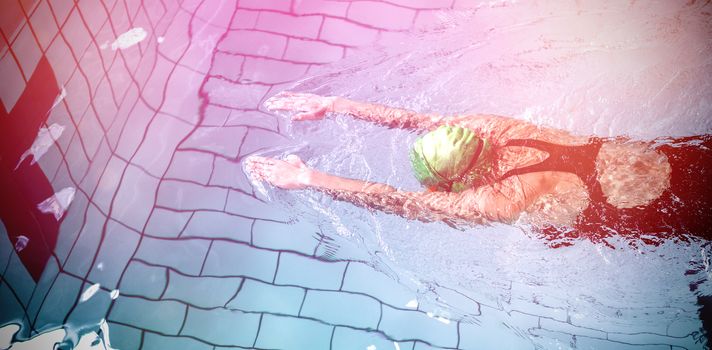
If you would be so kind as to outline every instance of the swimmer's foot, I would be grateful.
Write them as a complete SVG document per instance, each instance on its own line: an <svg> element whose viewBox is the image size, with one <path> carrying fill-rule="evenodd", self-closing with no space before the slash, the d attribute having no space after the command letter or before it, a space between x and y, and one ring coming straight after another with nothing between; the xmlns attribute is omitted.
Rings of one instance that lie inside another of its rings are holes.
<svg viewBox="0 0 712 350"><path fill-rule="evenodd" d="M300 121L307 120L319 120L323 119L326 113L333 111L334 97L326 97L308 93L297 93L285 91L272 97L265 102L265 106L271 110L282 110L300 112L292 116L292 120Z"/></svg>
<svg viewBox="0 0 712 350"><path fill-rule="evenodd" d="M309 184L312 173L312 170L306 166L302 160L297 155L288 155L285 160L256 156L248 157L245 162L246 169L254 179L266 181L275 186L284 189L301 189L306 188Z"/></svg>

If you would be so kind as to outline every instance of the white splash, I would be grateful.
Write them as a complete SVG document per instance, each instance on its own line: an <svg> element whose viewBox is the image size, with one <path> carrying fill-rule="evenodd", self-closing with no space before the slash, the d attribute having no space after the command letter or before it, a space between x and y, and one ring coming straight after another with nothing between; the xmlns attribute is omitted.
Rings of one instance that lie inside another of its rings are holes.
<svg viewBox="0 0 712 350"><path fill-rule="evenodd" d="M366 347L366 350L375 350L378 348L374 345L370 345Z"/></svg>
<svg viewBox="0 0 712 350"><path fill-rule="evenodd" d="M99 262L97 265L97 269L100 271L103 271L104 266L103 262Z"/></svg>
<svg viewBox="0 0 712 350"><path fill-rule="evenodd" d="M12 342L13 335L20 329L20 326L16 324L9 324L0 328L0 349L7 349L11 346Z"/></svg>
<svg viewBox="0 0 712 350"><path fill-rule="evenodd" d="M100 45L100 49L103 50L107 49L109 45L109 43L110 42L106 41Z"/></svg>
<svg viewBox="0 0 712 350"><path fill-rule="evenodd" d="M100 285L99 283L95 283L85 290L85 292L81 295L80 302L84 302L88 300L95 295L98 290L100 289Z"/></svg>
<svg viewBox="0 0 712 350"><path fill-rule="evenodd" d="M49 149L55 141L59 139L63 132L65 127L53 122L48 128L40 128L36 138L30 148L21 156L15 169L16 170L25 159L30 155L32 155L31 165L34 165Z"/></svg>
<svg viewBox="0 0 712 350"><path fill-rule="evenodd" d="M143 40L147 37L147 33L144 29L140 27L136 27L120 35L111 45L112 50L125 49L135 45Z"/></svg>
<svg viewBox="0 0 712 350"><path fill-rule="evenodd" d="M115 289L110 292L110 298L113 300L117 299L120 293L118 289Z"/></svg>
<svg viewBox="0 0 712 350"><path fill-rule="evenodd" d="M415 299L410 300L405 306L405 307L416 309L417 309L418 305L418 301Z"/></svg>
<svg viewBox="0 0 712 350"><path fill-rule="evenodd" d="M49 214L53 214L56 220L60 220L71 203L73 201L75 193L75 188L71 187L66 187L45 200L37 205L38 209L43 213Z"/></svg>
<svg viewBox="0 0 712 350"><path fill-rule="evenodd" d="M437 320L442 323L446 324L450 324L450 320L444 317L440 316L436 317L436 319Z"/></svg>
<svg viewBox="0 0 712 350"><path fill-rule="evenodd" d="M52 106L51 106L50 110L55 108L58 104L62 102L67 95L67 92L64 86L62 86L60 93L55 99Z"/></svg>
<svg viewBox="0 0 712 350"><path fill-rule="evenodd" d="M29 242L29 238L23 235L21 235L17 237L17 240L15 244L15 248L16 252L20 252L26 248Z"/></svg>
<svg viewBox="0 0 712 350"><path fill-rule="evenodd" d="M159 36L158 38L157 36L157 43L161 44L162 43L164 42L165 38L163 36Z"/></svg>
<svg viewBox="0 0 712 350"><path fill-rule="evenodd" d="M400 350L400 346L399 345L397 342L393 342L395 350Z"/></svg>

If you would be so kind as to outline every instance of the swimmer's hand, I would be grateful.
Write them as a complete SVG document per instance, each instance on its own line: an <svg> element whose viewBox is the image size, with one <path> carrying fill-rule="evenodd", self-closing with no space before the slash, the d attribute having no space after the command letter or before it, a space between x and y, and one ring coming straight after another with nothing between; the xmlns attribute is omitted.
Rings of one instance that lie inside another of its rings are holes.
<svg viewBox="0 0 712 350"><path fill-rule="evenodd" d="M265 102L265 106L271 110L282 110L300 112L292 116L292 120L298 121L311 120L319 120L323 119L326 113L333 111L333 105L336 97L326 97L308 93L297 93L285 91L272 97Z"/></svg>
<svg viewBox="0 0 712 350"><path fill-rule="evenodd" d="M266 181L275 186L284 189L305 189L309 183L312 172L312 170L306 166L298 156L294 155L289 155L283 160L258 156L252 156L246 159L246 168L255 179Z"/></svg>

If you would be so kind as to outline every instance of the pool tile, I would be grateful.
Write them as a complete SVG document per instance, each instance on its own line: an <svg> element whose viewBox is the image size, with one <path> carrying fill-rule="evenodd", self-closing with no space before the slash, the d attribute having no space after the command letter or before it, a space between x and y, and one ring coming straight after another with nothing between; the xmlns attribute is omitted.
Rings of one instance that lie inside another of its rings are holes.
<svg viewBox="0 0 712 350"><path fill-rule="evenodd" d="M152 175L156 177L163 177L170 163L176 148L184 137L191 132L192 127L183 123L178 122L173 118L160 113L154 117L146 132L145 140L141 144L131 163L139 165Z"/></svg>
<svg viewBox="0 0 712 350"><path fill-rule="evenodd" d="M334 262L322 261L315 258L307 257L289 253L281 253L280 262L275 281L276 284L296 285L308 288L335 290L339 289L346 264L345 262Z"/></svg>
<svg viewBox="0 0 712 350"><path fill-rule="evenodd" d="M199 107L201 103L198 93L203 82L204 76L182 66L177 65L166 84L166 96L170 99L171 103L164 103L161 107L161 111L178 116L185 116L184 120L193 124L198 120Z"/></svg>
<svg viewBox="0 0 712 350"><path fill-rule="evenodd" d="M34 39L30 26L25 25L22 29L12 45L13 51L18 60L22 70L27 78L30 79L42 55L41 49L40 48Z"/></svg>
<svg viewBox="0 0 712 350"><path fill-rule="evenodd" d="M173 157L164 178L171 178L196 182L205 185L207 185L213 170L213 166L214 156L203 152L187 151L176 151L172 153Z"/></svg>
<svg viewBox="0 0 712 350"><path fill-rule="evenodd" d="M270 32L274 32L286 35L290 37L297 37L314 39L317 37L323 17L314 15L295 16L281 13L264 11L260 13L256 25L256 29Z"/></svg>
<svg viewBox="0 0 712 350"><path fill-rule="evenodd" d="M9 264L1 270L4 272L3 277L4 283L11 285L13 289L17 294L23 307L27 307L30 301L30 298L35 288L36 284L24 265L15 251L12 252L9 260L4 260L3 265L6 261ZM14 244L10 246L11 248Z"/></svg>
<svg viewBox="0 0 712 350"><path fill-rule="evenodd" d="M378 329L381 330L389 336L397 340L408 340L419 339L427 342L435 346L444 347L456 347L458 343L458 336L457 323L453 322L446 324L434 318L428 317L424 312L399 310L384 305L382 309L383 315Z"/></svg>
<svg viewBox="0 0 712 350"><path fill-rule="evenodd" d="M96 1L88 1L79 1L77 5L84 21L86 22L92 35L96 35L99 31L104 22L107 21L107 13L100 2Z"/></svg>
<svg viewBox="0 0 712 350"><path fill-rule="evenodd" d="M213 350L213 346L199 341L195 339L186 337L166 336L153 333L146 333L141 348L143 350L161 350L165 349L196 350ZM114 342L112 341L112 347Z"/></svg>
<svg viewBox="0 0 712 350"><path fill-rule="evenodd" d="M320 39L328 43L338 44L350 46L361 46L374 42L377 36L378 31L343 19L326 17L324 21L320 35Z"/></svg>
<svg viewBox="0 0 712 350"><path fill-rule="evenodd" d="M227 36L218 46L219 50L231 53L244 54L279 59L282 57L287 43L287 37L283 35L261 32L245 30L236 30L230 32Z"/></svg>
<svg viewBox="0 0 712 350"><path fill-rule="evenodd" d="M269 220L284 221L288 220L287 214L281 211L273 205L271 205L239 191L230 190L228 196L227 202L225 210L229 213L251 217L259 219Z"/></svg>
<svg viewBox="0 0 712 350"><path fill-rule="evenodd" d="M87 193L93 193L104 171L111 156L111 151L104 139L102 140L94 157L91 161L85 177L78 186Z"/></svg>
<svg viewBox="0 0 712 350"><path fill-rule="evenodd" d="M257 220L254 225L253 232L253 244L260 247L279 250L283 250L299 252L308 255L313 255L316 247L319 243L317 232L319 228L312 224L305 221L299 221L291 223L281 223L270 221Z"/></svg>
<svg viewBox="0 0 712 350"><path fill-rule="evenodd" d="M108 320L130 325L169 335L177 335L182 325L187 306L175 301L150 301L143 299L124 296L120 296L116 299L110 314L109 312Z"/></svg>
<svg viewBox="0 0 712 350"><path fill-rule="evenodd" d="M136 328L112 322L108 322L109 335L111 342L111 346L117 349L126 350L138 350L141 346L142 331Z"/></svg>
<svg viewBox="0 0 712 350"><path fill-rule="evenodd" d="M297 62L312 63L327 63L334 62L344 57L345 52L343 47L329 44L320 41L304 40L291 38L288 44L285 55L285 59L292 60Z"/></svg>
<svg viewBox="0 0 712 350"><path fill-rule="evenodd" d="M345 17L349 4L348 2L324 0L312 0L308 1L298 1L294 3L293 12L299 15L322 14L338 17Z"/></svg>
<svg viewBox="0 0 712 350"><path fill-rule="evenodd" d="M88 205L86 197L81 192L77 192L69 210L65 214L62 223L59 227L59 231L56 244L54 249L54 253L62 264L65 263L72 245L85 221L84 215Z"/></svg>
<svg viewBox="0 0 712 350"><path fill-rule="evenodd" d="M240 291L235 298L227 306L227 308L255 312L265 312L297 316L305 296L305 290L297 287L281 286L276 286L271 284L249 279L246 279Z"/></svg>
<svg viewBox="0 0 712 350"><path fill-rule="evenodd" d="M189 307L186 322L181 334L205 340L213 344L227 346L235 346L252 347L260 322L260 314L250 313L246 313L235 310L219 309L203 310Z"/></svg>
<svg viewBox="0 0 712 350"><path fill-rule="evenodd" d="M100 283L107 288L116 289L121 274L128 263L138 244L140 236L137 232L131 230L112 220L107 223L106 235L97 256L96 262L89 275L90 280Z"/></svg>
<svg viewBox="0 0 712 350"><path fill-rule="evenodd" d="M28 315L33 318L37 315L46 295L49 293L51 287L53 287L53 283L59 274L59 267L54 259L49 259L32 295L27 311Z"/></svg>
<svg viewBox="0 0 712 350"><path fill-rule="evenodd" d="M170 238L177 238L185 227L193 213L191 212L183 212L175 211L159 208L155 208L149 218L147 226L144 232L150 235L154 236Z"/></svg>
<svg viewBox="0 0 712 350"><path fill-rule="evenodd" d="M91 38L89 33L82 23L78 10L75 8L70 13L66 23L62 27L63 32L71 33L71 35L64 35L71 48L73 55L76 59L80 59L86 49L89 45Z"/></svg>
<svg viewBox="0 0 712 350"><path fill-rule="evenodd" d="M205 262L205 266L202 274L210 276L246 276L255 278L265 281L272 281L277 263L277 252L255 249L245 245L221 241L215 241L212 246Z"/></svg>
<svg viewBox="0 0 712 350"><path fill-rule="evenodd" d="M285 12L290 12L290 3L282 1L273 1L251 0L242 0L239 5L240 8L256 9L263 10L261 9L270 10L275 10Z"/></svg>
<svg viewBox="0 0 712 350"><path fill-rule="evenodd" d="M197 307L208 308L223 307L236 293L242 282L242 278L193 277L187 276L172 271L169 271L168 285L162 298L169 299L176 299Z"/></svg>
<svg viewBox="0 0 712 350"><path fill-rule="evenodd" d="M386 338L383 334L376 332L372 332L357 330L349 328L337 326L334 332L331 349L346 350L364 350L369 349L370 346L375 346L375 349L385 349L389 350L396 349L393 341ZM412 349L412 343L398 342L398 347L402 350Z"/></svg>
<svg viewBox="0 0 712 350"><path fill-rule="evenodd" d="M156 188L158 187L159 181L134 165L129 165L126 170L113 203L112 218L136 230L141 231L146 223L151 210L154 204L156 195Z"/></svg>
<svg viewBox="0 0 712 350"><path fill-rule="evenodd" d="M111 203L120 183L122 174L127 165L123 160L113 155L109 160L98 184L93 197L93 201L104 213L108 213L110 208ZM69 219L65 218L65 222ZM71 210L69 215L72 215ZM65 224L63 222L62 228Z"/></svg>
<svg viewBox="0 0 712 350"><path fill-rule="evenodd" d="M248 9L243 9L241 8L236 11L234 18L230 24L230 29L252 29L255 27L260 11Z"/></svg>
<svg viewBox="0 0 712 350"><path fill-rule="evenodd" d="M371 26L387 30L406 30L410 28L416 13L414 10L393 5L385 2L365 1L353 2L348 10L347 17L351 20Z"/></svg>
<svg viewBox="0 0 712 350"><path fill-rule="evenodd" d="M150 263L170 267L187 274L194 275L199 274L209 246L210 242L206 240L194 239L179 239L175 240L144 237L136 254L136 258L143 260Z"/></svg>
<svg viewBox="0 0 712 350"><path fill-rule="evenodd" d="M65 315L67 315L79 294L82 285L82 281L76 278L60 272L51 290L48 293L39 311L35 325L36 329L40 329L44 326L62 324Z"/></svg>
<svg viewBox="0 0 712 350"><path fill-rule="evenodd" d="M247 130L245 127L197 127L181 145L181 148L189 149L193 149L216 154L229 158L235 158L238 154L241 143Z"/></svg>
<svg viewBox="0 0 712 350"><path fill-rule="evenodd" d="M347 291L358 292L370 295L394 307L404 308L411 300L416 299L416 295L385 274L375 270L366 264L354 262L350 263L346 272L343 285L342 290Z"/></svg>
<svg viewBox="0 0 712 350"><path fill-rule="evenodd" d="M349 326L360 328L375 329L378 325L381 314L380 303L374 299L361 295L335 291L322 291L308 290L300 316L314 318L324 321L331 324Z"/></svg>
<svg viewBox="0 0 712 350"><path fill-rule="evenodd" d="M15 297L7 283L2 283L4 284L0 284L0 307L3 311L0 315L0 324L4 324L8 322L12 322L23 317L25 308L23 306Z"/></svg>
<svg viewBox="0 0 712 350"><path fill-rule="evenodd" d="M103 228L106 218L95 206L90 204L86 214L86 220L79 234L67 260L64 265L65 270L79 276L83 276L91 270L91 262L94 255L98 250Z"/></svg>
<svg viewBox="0 0 712 350"><path fill-rule="evenodd" d="M220 27L225 29L229 27L231 17L235 9L237 2L229 0L220 0L218 4L212 3L208 6L207 3L199 8L195 14L197 16L214 26Z"/></svg>
<svg viewBox="0 0 712 350"><path fill-rule="evenodd" d="M254 109L259 107L263 101L270 88L269 86L258 84L235 84L229 81L212 77L207 82L204 89L208 94L209 101L212 103L234 109Z"/></svg>
<svg viewBox="0 0 712 350"><path fill-rule="evenodd" d="M124 274L119 287L120 293L127 296L139 296L151 299L159 299L166 287L168 274L166 268L147 265L137 261L131 261L128 266Z"/></svg>
<svg viewBox="0 0 712 350"><path fill-rule="evenodd" d="M0 74L5 82L3 84L3 89L0 90L0 99L4 107L7 112L11 111L25 89L26 84L23 79L21 69L10 54L6 54L4 57L0 58Z"/></svg>
<svg viewBox="0 0 712 350"><path fill-rule="evenodd" d="M307 72L308 65L264 58L260 58L246 57L244 63L242 70L241 81L246 82L270 84L275 84L293 81L303 76ZM291 60L294 58L290 56L290 48L297 39L291 39L286 53L285 58Z"/></svg>
<svg viewBox="0 0 712 350"><path fill-rule="evenodd" d="M242 167L242 163L234 160L227 159L220 157L216 157L214 167L214 171L210 181L210 185L228 187L235 190L239 190L246 193L252 193L252 187Z"/></svg>
<svg viewBox="0 0 712 350"><path fill-rule="evenodd" d="M118 117L126 121L126 125L131 127L125 127L121 132L119 140L115 152L124 159L130 160L140 145L144 138L144 133L156 115L155 111L139 99L134 107L126 110L120 110ZM127 115L120 114L124 111ZM69 88L67 90L69 95Z"/></svg>
<svg viewBox="0 0 712 350"><path fill-rule="evenodd" d="M242 217L231 215L223 212L203 211L196 211L191 218L180 237L191 237L222 238L249 243L251 239L251 229L254 220Z"/></svg>
<svg viewBox="0 0 712 350"><path fill-rule="evenodd" d="M188 182L172 180L163 180L159 188L157 204L169 208L180 210L215 210L222 211L224 207L227 194L227 189L209 186L204 186Z"/></svg>
<svg viewBox="0 0 712 350"><path fill-rule="evenodd" d="M515 325L527 329L537 327L537 324L529 322L523 325L511 320L506 321L499 315L493 312L499 312L488 309L483 312L485 316L475 318L479 324L466 323L462 322L459 324L460 338L460 348L465 349L494 348L533 349L534 345L530 340L522 338L520 331L511 329L509 325Z"/></svg>
<svg viewBox="0 0 712 350"><path fill-rule="evenodd" d="M333 328L318 322L305 319L301 319L285 316L281 316L265 314L262 320L258 337L255 345L259 348L280 349L289 350L312 349L328 349Z"/></svg>

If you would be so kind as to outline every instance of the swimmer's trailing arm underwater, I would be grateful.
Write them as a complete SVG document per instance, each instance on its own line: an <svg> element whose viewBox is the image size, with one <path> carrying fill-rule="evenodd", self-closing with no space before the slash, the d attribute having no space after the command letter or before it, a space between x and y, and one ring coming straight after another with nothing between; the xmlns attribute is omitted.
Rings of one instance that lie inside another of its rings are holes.
<svg viewBox="0 0 712 350"><path fill-rule="evenodd" d="M293 120L320 120L330 113L345 114L383 126L409 129L424 133L411 148L410 157L415 177L428 189L422 192L405 192L387 185L338 177L310 169L294 154L283 160L254 156L247 159L246 168L255 177L284 189L312 188L357 205L424 221L466 222L480 224L494 221L511 223L523 217L534 226L551 233L595 236L611 232L634 233L630 227L663 236L670 234L694 234L712 224L710 169L712 164L712 137L706 135L676 140L634 141L622 138L610 139L576 136L562 130L538 126L512 118L479 114L447 117L337 98L309 94L285 92L270 98L265 104L269 109L294 111ZM660 212L675 213L662 218ZM686 170L675 169L678 164Z"/></svg>

